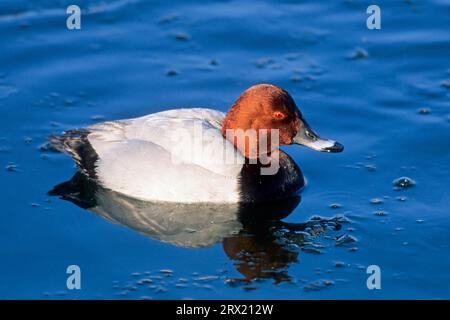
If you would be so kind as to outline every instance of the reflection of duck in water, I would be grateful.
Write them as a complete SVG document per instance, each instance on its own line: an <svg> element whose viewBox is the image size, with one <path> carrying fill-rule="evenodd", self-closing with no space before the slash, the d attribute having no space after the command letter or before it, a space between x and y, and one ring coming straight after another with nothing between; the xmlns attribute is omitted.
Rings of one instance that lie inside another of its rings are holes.
<svg viewBox="0 0 450 320"><path fill-rule="evenodd" d="M54 187L49 194L72 202L81 207L97 214L111 221L128 227L154 239L184 247L203 247L210 246L220 241L224 238L238 234L246 220L254 220L250 218L257 215L260 221L279 219L283 218L290 214L300 201L299 197L291 198L282 202L269 205L231 204L210 204L206 203L190 204L163 202L147 202L131 198L117 192L105 189L81 173L76 173L70 180Z"/></svg>
<svg viewBox="0 0 450 320"><path fill-rule="evenodd" d="M298 251L290 247L286 241L289 237L296 236L296 245L301 245L303 235L295 235L296 231L304 230L309 223L299 224L286 223L278 220L289 215L300 202L300 197L294 197L270 204L261 205L239 204L183 204L163 202L146 202L134 199L113 191L108 190L100 186L83 174L77 172L72 179L54 187L48 194L70 201L115 223L123 225L151 238L183 247L207 247L222 241L224 251L231 260L235 261L237 270L248 280L267 278L272 278L277 282L290 280L286 270L290 263L297 261Z"/></svg>
<svg viewBox="0 0 450 320"><path fill-rule="evenodd" d="M224 237L238 233L242 225L236 217L239 205L227 204L187 204L163 202L147 202L131 198L120 193L105 189L81 173L76 173L71 180L55 186L49 195L55 195L72 202L81 207L97 214L112 222L128 227L154 239L184 247L203 247L210 246L220 241Z"/></svg>
<svg viewBox="0 0 450 320"><path fill-rule="evenodd" d="M301 144L316 150L326 152L341 152L344 146L334 141L320 138L309 126L289 93L274 85L260 84L247 89L237 100L227 114L215 110L202 108L169 110L138 118L100 123L83 129L69 131L60 136L49 137L54 148L69 154L83 172L103 186L134 198L150 201L161 201L191 203L209 202L220 203L249 203L273 201L293 197L304 185L304 178L297 164L285 153L278 149L279 145Z"/></svg>
<svg viewBox="0 0 450 320"><path fill-rule="evenodd" d="M285 244L278 243L276 235L270 229L267 223L262 229L244 228L236 235L224 238L222 242L224 251L231 260L235 261L236 268L244 277L246 281L257 279L273 278L277 283L291 280L286 270L290 263L297 262L298 252L288 248Z"/></svg>

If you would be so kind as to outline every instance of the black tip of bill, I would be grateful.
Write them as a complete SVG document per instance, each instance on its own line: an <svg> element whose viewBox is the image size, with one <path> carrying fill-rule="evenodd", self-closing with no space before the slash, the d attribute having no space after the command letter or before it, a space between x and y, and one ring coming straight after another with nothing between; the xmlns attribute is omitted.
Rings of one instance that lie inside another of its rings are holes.
<svg viewBox="0 0 450 320"><path fill-rule="evenodd" d="M344 146L338 142L334 142L334 144L332 146L324 148L323 150L324 152L337 153L342 152L344 150Z"/></svg>

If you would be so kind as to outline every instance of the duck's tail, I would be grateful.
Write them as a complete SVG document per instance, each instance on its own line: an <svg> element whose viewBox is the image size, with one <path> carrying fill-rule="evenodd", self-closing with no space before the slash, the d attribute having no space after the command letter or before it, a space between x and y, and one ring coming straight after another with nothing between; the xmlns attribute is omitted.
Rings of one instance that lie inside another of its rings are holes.
<svg viewBox="0 0 450 320"><path fill-rule="evenodd" d="M91 132L85 129L76 129L63 132L61 135L51 135L48 139L50 146L57 151L65 153L72 157L82 172L83 172L92 178L96 178L96 173L95 171L98 155L92 147L87 137Z"/></svg>

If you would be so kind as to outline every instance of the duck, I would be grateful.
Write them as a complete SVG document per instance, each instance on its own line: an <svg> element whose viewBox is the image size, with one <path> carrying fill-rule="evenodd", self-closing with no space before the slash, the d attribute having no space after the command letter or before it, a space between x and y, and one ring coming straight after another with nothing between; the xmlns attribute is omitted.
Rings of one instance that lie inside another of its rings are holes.
<svg viewBox="0 0 450 320"><path fill-rule="evenodd" d="M311 128L289 93L274 84L256 84L244 91L226 113L208 108L182 108L163 111L135 118L102 122L83 128L68 130L59 135L50 135L49 142L53 148L70 156L75 162L79 171L105 188L142 201L187 203L263 203L281 200L296 196L305 185L305 179L298 165L280 146L297 144L322 152L335 153L343 151L343 145L333 140L322 138Z"/></svg>

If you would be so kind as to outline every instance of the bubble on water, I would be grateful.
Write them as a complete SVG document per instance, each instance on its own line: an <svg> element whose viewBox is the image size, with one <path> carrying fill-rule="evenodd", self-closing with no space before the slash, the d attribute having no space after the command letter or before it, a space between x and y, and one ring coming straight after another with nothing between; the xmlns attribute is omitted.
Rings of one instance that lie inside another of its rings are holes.
<svg viewBox="0 0 450 320"><path fill-rule="evenodd" d="M173 76L177 76L179 74L176 70L172 69L170 71L169 69L166 73L166 76L173 77Z"/></svg>
<svg viewBox="0 0 450 320"><path fill-rule="evenodd" d="M441 82L441 86L447 89L450 89L450 82L449 80L445 80Z"/></svg>
<svg viewBox="0 0 450 320"><path fill-rule="evenodd" d="M309 283L304 286L303 290L308 292L309 291L318 291L330 286L334 284L334 282L330 280L322 279L321 279Z"/></svg>
<svg viewBox="0 0 450 320"><path fill-rule="evenodd" d="M291 77L290 80L295 83L298 83L302 81L302 77L299 75L295 75Z"/></svg>
<svg viewBox="0 0 450 320"><path fill-rule="evenodd" d="M76 102L72 99L66 99L65 101L65 105L68 106L73 106L75 103Z"/></svg>
<svg viewBox="0 0 450 320"><path fill-rule="evenodd" d="M419 223L423 223L426 221L422 219L417 219L416 222Z"/></svg>
<svg viewBox="0 0 450 320"><path fill-rule="evenodd" d="M346 263L341 261L334 261L334 263L333 261L334 267L338 268L342 268L346 266Z"/></svg>
<svg viewBox="0 0 450 320"><path fill-rule="evenodd" d="M217 59L211 59L209 62L209 64L215 66L219 65L219 63Z"/></svg>
<svg viewBox="0 0 450 320"><path fill-rule="evenodd" d="M139 280L135 283L138 285L140 285L149 284L153 282L153 280L149 278L144 278Z"/></svg>
<svg viewBox="0 0 450 320"><path fill-rule="evenodd" d="M396 200L403 202L407 200L407 197L401 196L397 197L396 196Z"/></svg>
<svg viewBox="0 0 450 320"><path fill-rule="evenodd" d="M212 286L207 284L201 285L196 284L196 288L197 287L205 289L212 291L213 291L216 289Z"/></svg>
<svg viewBox="0 0 450 320"><path fill-rule="evenodd" d="M130 274L132 277L137 277L141 275L142 274L138 272L134 272Z"/></svg>
<svg viewBox="0 0 450 320"><path fill-rule="evenodd" d="M286 57L287 60L290 61L298 60L302 55L301 53L289 53L291 54L287 54Z"/></svg>
<svg viewBox="0 0 450 320"><path fill-rule="evenodd" d="M372 198L370 201L370 203L375 204L382 204L384 201L380 198Z"/></svg>
<svg viewBox="0 0 450 320"><path fill-rule="evenodd" d="M136 286L129 284L125 286L125 289L129 291L138 291L138 288Z"/></svg>
<svg viewBox="0 0 450 320"><path fill-rule="evenodd" d="M219 279L219 277L217 276L200 276L202 277L198 277L193 280L203 282L208 282Z"/></svg>
<svg viewBox="0 0 450 320"><path fill-rule="evenodd" d="M162 269L158 271L161 273L166 274L173 274L174 271L170 269Z"/></svg>
<svg viewBox="0 0 450 320"><path fill-rule="evenodd" d="M427 115L431 113L431 109L427 108L420 108L418 111L419 114L423 115Z"/></svg>
<svg viewBox="0 0 450 320"><path fill-rule="evenodd" d="M354 60L364 59L366 59L369 57L369 53L364 49L359 47L358 48L354 48L356 49L347 57Z"/></svg>
<svg viewBox="0 0 450 320"><path fill-rule="evenodd" d="M412 187L417 183L412 179L408 177L401 177L396 179L392 182L395 187L399 189L404 189Z"/></svg>
<svg viewBox="0 0 450 320"><path fill-rule="evenodd" d="M11 162L4 168L9 172L18 172L19 170L19 166L15 164L12 162Z"/></svg>
<svg viewBox="0 0 450 320"><path fill-rule="evenodd" d="M353 165L348 164L350 165L346 165L343 167L350 169L360 169L360 166L356 165L351 164Z"/></svg>
<svg viewBox="0 0 450 320"><path fill-rule="evenodd" d="M11 148L4 146L0 146L0 153L9 153L11 152Z"/></svg>
<svg viewBox="0 0 450 320"><path fill-rule="evenodd" d="M322 254L323 252L323 251L317 248L311 247L302 247L301 250L306 253L313 254Z"/></svg>
<svg viewBox="0 0 450 320"><path fill-rule="evenodd" d="M404 228L400 227L398 227L394 229L396 230L394 231L399 232L404 230Z"/></svg>
<svg viewBox="0 0 450 320"><path fill-rule="evenodd" d="M225 284L229 285L231 287L237 287L243 285L247 283L247 281L243 279L232 278L228 278L224 280Z"/></svg>
<svg viewBox="0 0 450 320"><path fill-rule="evenodd" d="M59 152L53 145L47 142L42 144L37 149L41 152Z"/></svg>
<svg viewBox="0 0 450 320"><path fill-rule="evenodd" d="M341 208L341 204L337 203L333 203L328 206L333 209L337 209Z"/></svg>
<svg viewBox="0 0 450 320"><path fill-rule="evenodd" d="M271 67L272 70L280 70L284 67L280 64L278 63L274 63L276 64L272 64Z"/></svg>
<svg viewBox="0 0 450 320"><path fill-rule="evenodd" d="M24 143L27 145L31 145L33 143L33 139L30 137L24 137Z"/></svg>
<svg viewBox="0 0 450 320"><path fill-rule="evenodd" d="M350 252L354 252L358 251L358 248L357 247L353 247L349 249Z"/></svg>
<svg viewBox="0 0 450 320"><path fill-rule="evenodd" d="M30 203L30 206L33 207L37 207L41 206L37 203L33 202L34 203Z"/></svg>
<svg viewBox="0 0 450 320"><path fill-rule="evenodd" d="M388 213L387 212L382 210L377 210L379 211L375 211L374 214L378 216L386 216Z"/></svg>
<svg viewBox="0 0 450 320"><path fill-rule="evenodd" d="M345 246L350 244L355 243L357 242L357 238L353 236L348 234L345 234L336 238L336 242L335 245L338 246Z"/></svg>
<svg viewBox="0 0 450 320"><path fill-rule="evenodd" d="M191 38L192 37L188 34L184 32L179 32L175 34L175 39L179 41L189 41Z"/></svg>
<svg viewBox="0 0 450 320"><path fill-rule="evenodd" d="M129 293L129 291L128 290L124 290L119 292L115 295L123 296L127 296Z"/></svg>
<svg viewBox="0 0 450 320"><path fill-rule="evenodd" d="M371 153L367 155L364 157L368 160L371 160L375 158L376 158L376 154L375 153Z"/></svg>
<svg viewBox="0 0 450 320"><path fill-rule="evenodd" d="M255 65L259 68L264 68L270 64L271 64L275 62L272 58L267 57L263 57L261 58L260 58L255 61Z"/></svg>
<svg viewBox="0 0 450 320"><path fill-rule="evenodd" d="M171 15L166 15L161 17L158 21L158 23L163 24L167 24L175 21L179 19L178 15L174 14L169 14Z"/></svg>
<svg viewBox="0 0 450 320"><path fill-rule="evenodd" d="M154 293L166 293L168 291L165 287L161 286L157 286L159 287L156 287L154 291L156 292Z"/></svg>

